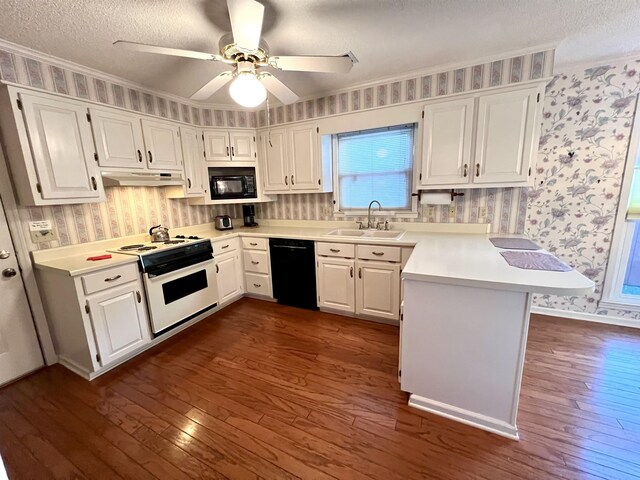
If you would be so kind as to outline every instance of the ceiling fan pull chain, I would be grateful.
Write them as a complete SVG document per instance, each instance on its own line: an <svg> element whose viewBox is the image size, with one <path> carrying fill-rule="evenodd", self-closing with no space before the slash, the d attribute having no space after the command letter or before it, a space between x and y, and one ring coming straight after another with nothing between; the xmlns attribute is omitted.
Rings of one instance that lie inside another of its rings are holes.
<svg viewBox="0 0 640 480"><path fill-rule="evenodd" d="M267 119L268 139L269 144L273 149L273 146L271 140L270 120L269 98L267 94L266 103L266 107L267 111L266 113Z"/></svg>

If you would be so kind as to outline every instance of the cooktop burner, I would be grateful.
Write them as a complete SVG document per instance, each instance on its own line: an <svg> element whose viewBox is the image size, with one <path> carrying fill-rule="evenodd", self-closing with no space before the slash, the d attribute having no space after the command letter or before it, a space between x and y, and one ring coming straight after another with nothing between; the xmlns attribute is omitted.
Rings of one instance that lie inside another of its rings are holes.
<svg viewBox="0 0 640 480"><path fill-rule="evenodd" d="M141 246L141 247L136 250L138 251L144 251L153 250L158 248L157 246L153 246L150 245L146 246Z"/></svg>
<svg viewBox="0 0 640 480"><path fill-rule="evenodd" d="M162 242L166 245L170 245L175 244L185 243L185 240L169 240Z"/></svg>
<svg viewBox="0 0 640 480"><path fill-rule="evenodd" d="M137 250L145 246L143 245L145 244L134 244L130 245L126 245L119 248L119 250L126 251L133 250Z"/></svg>

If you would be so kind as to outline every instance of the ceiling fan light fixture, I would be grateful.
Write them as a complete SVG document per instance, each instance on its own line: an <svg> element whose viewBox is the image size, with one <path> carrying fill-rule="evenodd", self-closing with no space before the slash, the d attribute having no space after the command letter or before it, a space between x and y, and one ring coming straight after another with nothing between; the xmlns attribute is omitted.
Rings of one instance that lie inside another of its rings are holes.
<svg viewBox="0 0 640 480"><path fill-rule="evenodd" d="M229 87L229 93L233 100L240 105L249 108L255 107L266 101L267 93L265 87L256 76L253 72L239 72Z"/></svg>

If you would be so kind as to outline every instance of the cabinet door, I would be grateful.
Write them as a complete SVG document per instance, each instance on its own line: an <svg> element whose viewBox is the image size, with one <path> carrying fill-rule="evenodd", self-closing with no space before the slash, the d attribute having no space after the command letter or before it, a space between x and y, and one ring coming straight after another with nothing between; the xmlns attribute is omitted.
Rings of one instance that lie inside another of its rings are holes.
<svg viewBox="0 0 640 480"><path fill-rule="evenodd" d="M424 107L423 149L423 158L420 185L442 185L468 183L471 177L472 166L471 157L474 98L470 98L454 101L437 102Z"/></svg>
<svg viewBox="0 0 640 480"><path fill-rule="evenodd" d="M150 341L150 332L149 323L144 305L143 290L139 282L134 282L129 284L109 289L89 297L88 303L93 326L101 364L105 366L137 349Z"/></svg>
<svg viewBox="0 0 640 480"><path fill-rule="evenodd" d="M145 146L146 148L148 169L157 170L182 170L182 154L180 142L179 129L177 125L165 122L141 119Z"/></svg>
<svg viewBox="0 0 640 480"><path fill-rule="evenodd" d="M198 133L195 129L186 127L180 127L180 136L182 151L185 176L185 192L187 196L202 196L204 193L204 165L203 156L198 137Z"/></svg>
<svg viewBox="0 0 640 480"><path fill-rule="evenodd" d="M90 113L94 139L98 157L98 162L101 167L113 167L133 169L142 169L146 167L144 159L144 143L140 118L134 115L113 111L90 108Z"/></svg>
<svg viewBox="0 0 640 480"><path fill-rule="evenodd" d="M246 162L250 161L252 162L256 160L255 137L255 133L251 132L229 132L229 136L231 149L231 159L234 161L242 161Z"/></svg>
<svg viewBox="0 0 640 480"><path fill-rule="evenodd" d="M358 275L356 289L356 313L394 320L399 320L400 265L395 263L364 261L357 261Z"/></svg>
<svg viewBox="0 0 640 480"><path fill-rule="evenodd" d="M320 190L320 185L319 165L320 155L318 148L318 139L317 126L314 124L292 127L289 131L290 180L291 190Z"/></svg>
<svg viewBox="0 0 640 480"><path fill-rule="evenodd" d="M243 274L239 253L232 253L216 257L216 263L217 281L219 296L219 303L223 304L242 293L242 282Z"/></svg>
<svg viewBox="0 0 640 480"><path fill-rule="evenodd" d="M473 182L477 184L525 182L529 175L528 170L532 157L536 152L534 148L536 125L537 96L538 88L528 88L522 90L484 95L479 97L475 157L476 163L473 170Z"/></svg>
<svg viewBox="0 0 640 480"><path fill-rule="evenodd" d="M266 133L260 136L264 154L263 156L264 186L264 192L288 192L290 189L286 137L286 133L285 129L273 129L270 135Z"/></svg>
<svg viewBox="0 0 640 480"><path fill-rule="evenodd" d="M65 100L20 93L24 118L28 134L42 199L65 199L78 198L95 199L104 198L104 192L94 155L95 154L90 124L87 118L87 108L81 104Z"/></svg>
<svg viewBox="0 0 640 480"><path fill-rule="evenodd" d="M231 150L229 142L229 132L222 130L207 130L203 132L204 136L205 150L205 158L207 162L227 162L231 160Z"/></svg>
<svg viewBox="0 0 640 480"><path fill-rule="evenodd" d="M318 293L319 297L318 306L353 313L355 312L355 278L354 280L355 261L350 259L319 257L318 262L317 277Z"/></svg>

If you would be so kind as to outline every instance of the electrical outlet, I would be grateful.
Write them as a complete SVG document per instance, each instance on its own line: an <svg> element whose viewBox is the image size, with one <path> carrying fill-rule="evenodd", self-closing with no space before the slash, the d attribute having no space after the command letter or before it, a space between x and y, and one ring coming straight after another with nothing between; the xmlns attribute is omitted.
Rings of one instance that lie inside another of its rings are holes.
<svg viewBox="0 0 640 480"><path fill-rule="evenodd" d="M456 215L456 207L454 206L450 206L449 209L449 216L450 218L454 218Z"/></svg>
<svg viewBox="0 0 640 480"><path fill-rule="evenodd" d="M481 218L486 218L487 214L487 207L482 206L484 207L478 207L478 217Z"/></svg>
<svg viewBox="0 0 640 480"><path fill-rule="evenodd" d="M426 209L426 216L430 218L432 218L436 216L436 207L432 205L428 205Z"/></svg>
<svg viewBox="0 0 640 480"><path fill-rule="evenodd" d="M323 216L331 216L333 212L333 208L330 206L324 206L323 209Z"/></svg>

